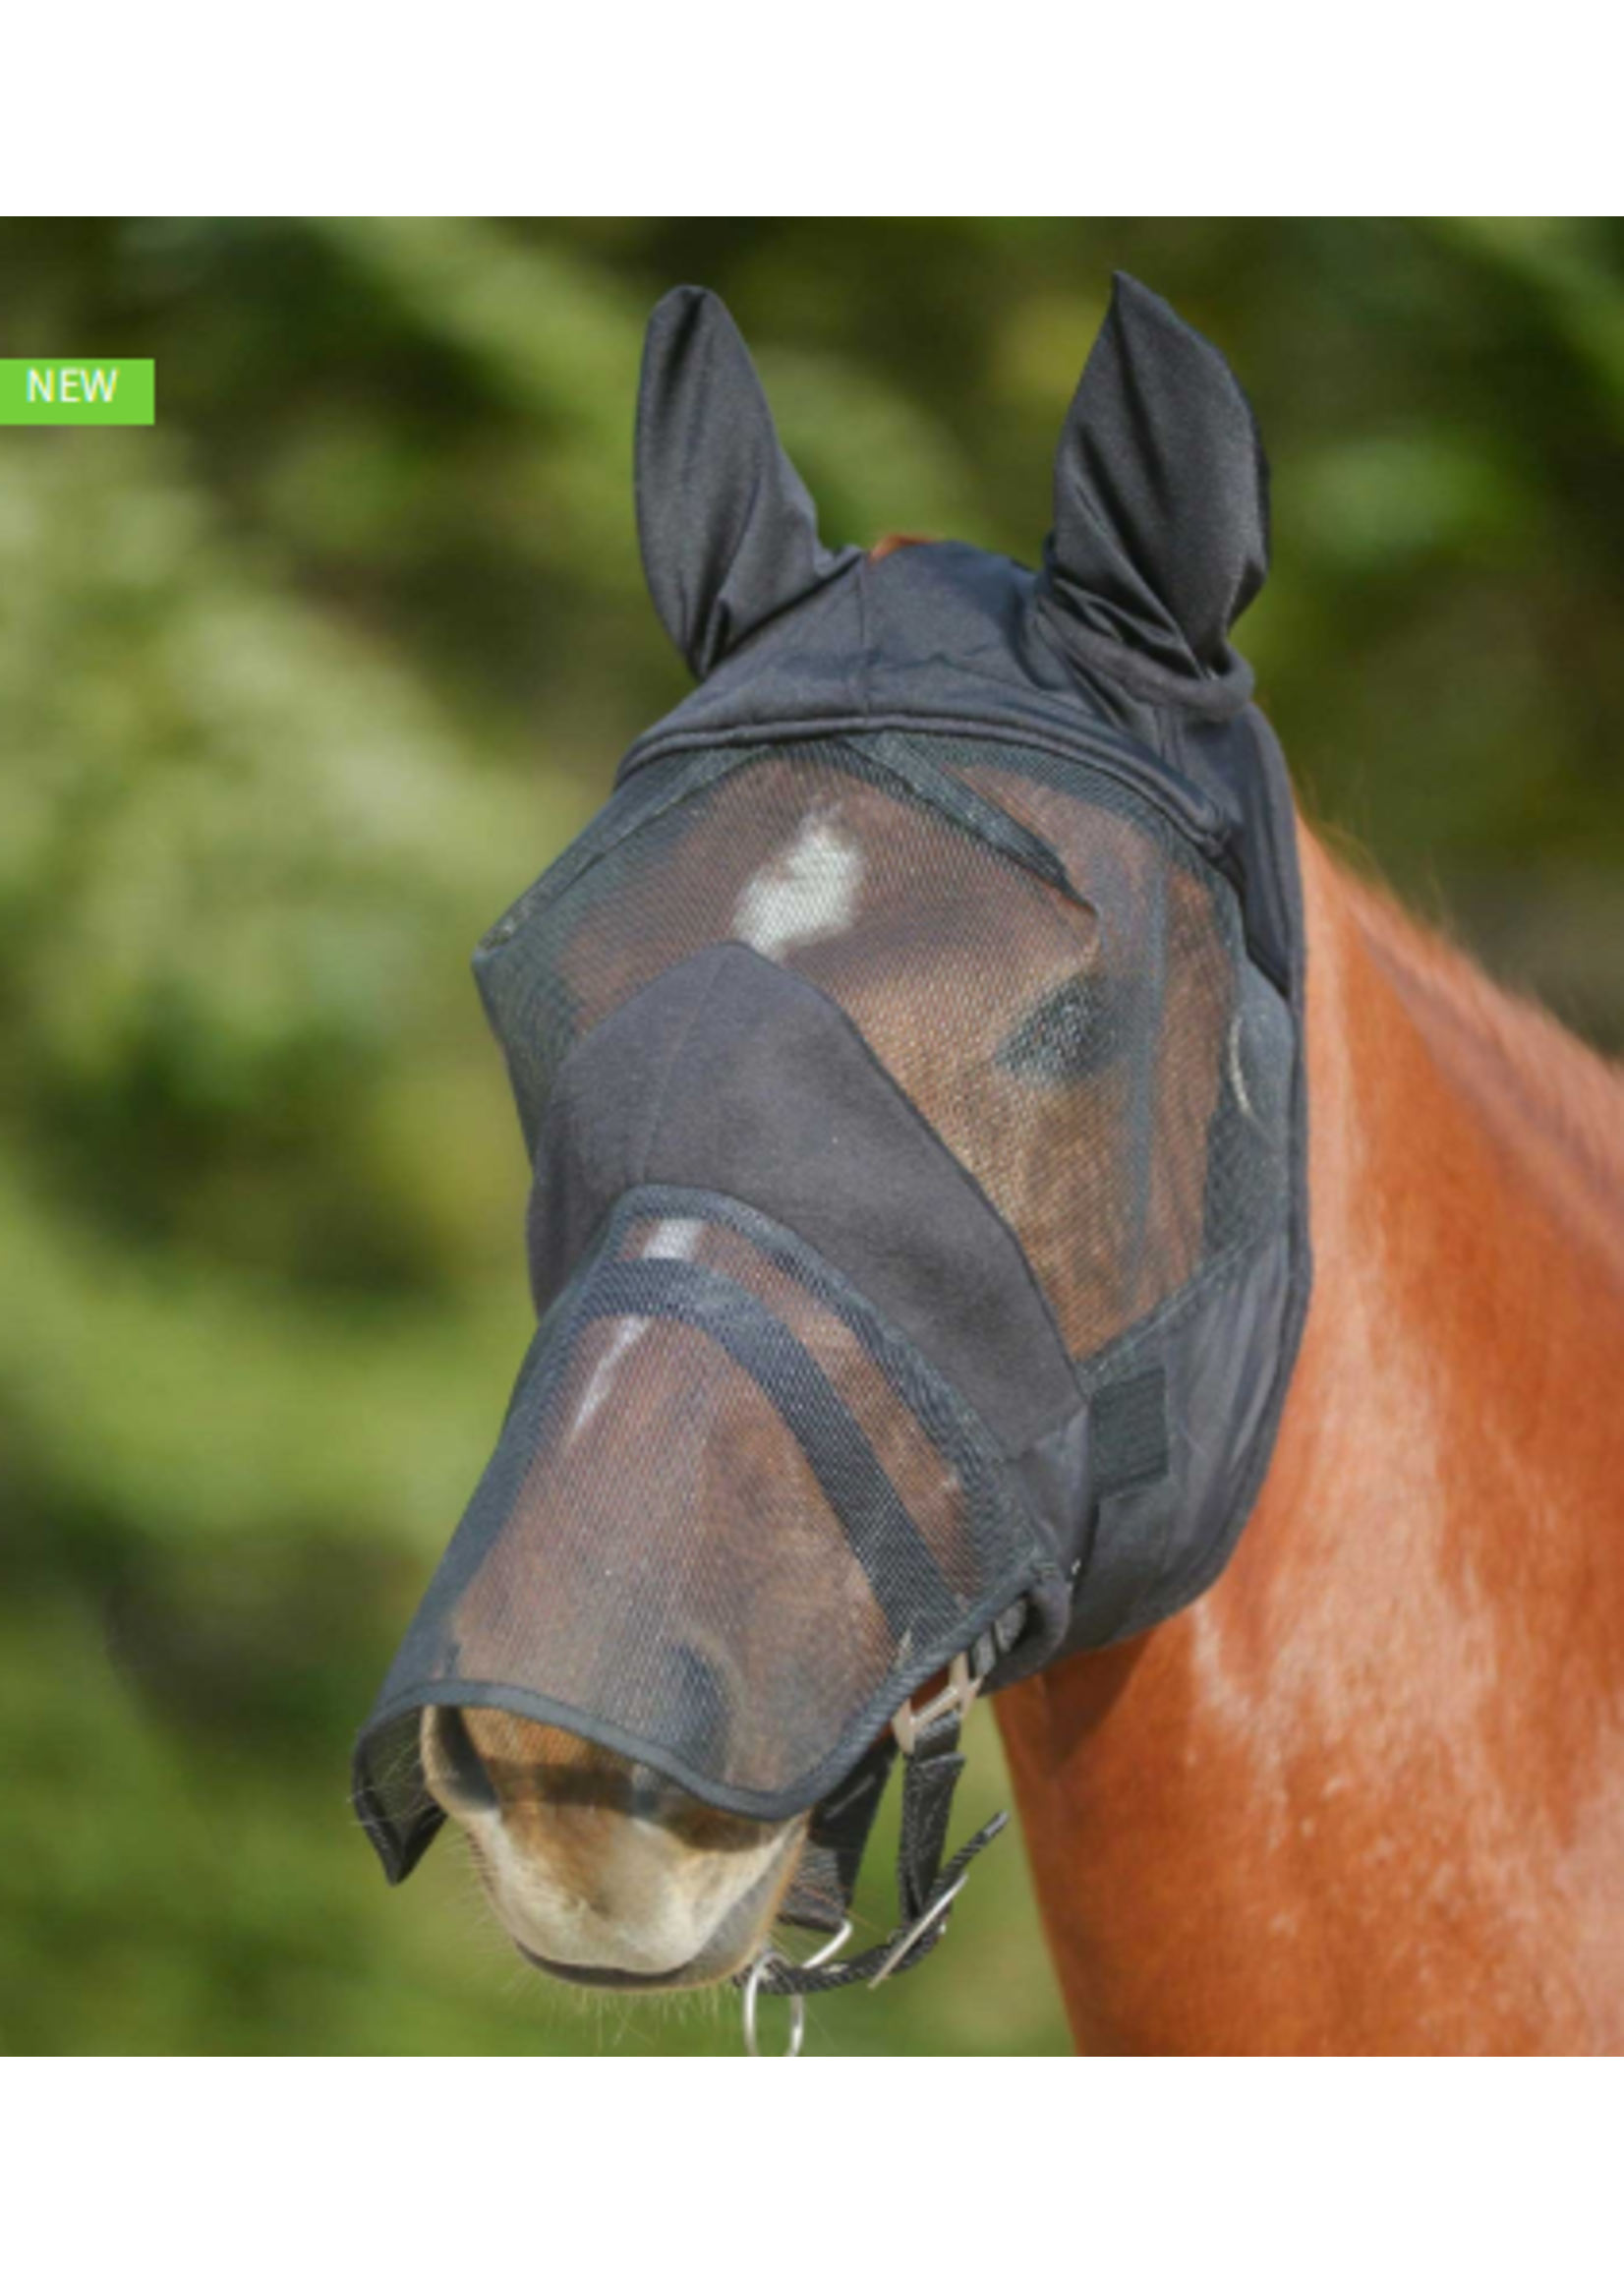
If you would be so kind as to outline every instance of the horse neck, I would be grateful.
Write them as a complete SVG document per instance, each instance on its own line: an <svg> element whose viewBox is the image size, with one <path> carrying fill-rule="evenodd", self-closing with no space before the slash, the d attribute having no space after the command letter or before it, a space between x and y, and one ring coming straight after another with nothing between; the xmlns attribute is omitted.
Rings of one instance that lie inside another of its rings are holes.
<svg viewBox="0 0 1624 2274"><path fill-rule="evenodd" d="M1624 1855L1624 1085L1538 1013L1509 1001L1304 837L1314 1300L1267 1483L1228 1573L1189 1610L1134 1643L1069 1662L1001 1700L1001 1719L1045 1918L1079 2041L1104 2046L1357 2048L1624 2041L1624 1964L1613 1898Z"/></svg>
<svg viewBox="0 0 1624 2274"><path fill-rule="evenodd" d="M1310 1537L1320 1557L1340 1543L1351 1496L1389 1556L1411 1558L1418 1540L1485 1573L1497 1550L1589 1556L1620 1445L1617 1400L1607 1394L1624 1359L1624 1081L1537 1010L1505 996L1456 953L1337 866L1305 832L1303 848L1309 953L1310 1205L1317 1279L1310 1327L1266 1498L1264 1531L1282 1556Z"/></svg>

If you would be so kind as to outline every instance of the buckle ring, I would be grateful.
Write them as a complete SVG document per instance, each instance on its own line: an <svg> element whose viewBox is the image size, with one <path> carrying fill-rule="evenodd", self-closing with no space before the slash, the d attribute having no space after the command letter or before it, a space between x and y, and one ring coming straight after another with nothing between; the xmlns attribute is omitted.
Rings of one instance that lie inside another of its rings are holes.
<svg viewBox="0 0 1624 2274"><path fill-rule="evenodd" d="M742 1985L742 2027L746 2054L751 2057L763 2057L757 2030L757 2005L761 1981L767 1969L783 1955L769 1943L751 1966ZM801 2054L805 2029L805 2002L802 1993L792 1991L787 1997L789 2035L783 2057L793 2058ZM802 1963L811 1969L829 1962L851 1937L853 1925L845 1919L834 1936Z"/></svg>

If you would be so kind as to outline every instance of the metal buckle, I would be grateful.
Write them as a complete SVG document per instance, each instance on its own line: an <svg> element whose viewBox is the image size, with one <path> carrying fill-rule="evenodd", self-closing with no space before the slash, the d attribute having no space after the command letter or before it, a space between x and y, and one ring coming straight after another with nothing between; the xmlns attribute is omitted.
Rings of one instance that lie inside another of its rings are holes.
<svg viewBox="0 0 1624 2274"><path fill-rule="evenodd" d="M746 2056L762 2057L757 2028L757 2004L762 1976L780 1954L770 1943L750 1967L742 1987L742 2024ZM787 1997L789 2035L783 2057L791 2058L801 2055L805 2028L805 2002L801 1992L792 1992ZM853 1930L851 1921L844 1920L836 1934L803 1963L810 1969L830 1961L851 1937Z"/></svg>
<svg viewBox="0 0 1624 2274"><path fill-rule="evenodd" d="M961 1718L967 1714L979 1690L981 1680L971 1673L968 1653L960 1652L952 1661L944 1687L920 1709L915 1710L910 1701L905 1701L894 1718L892 1725L899 1746L904 1756L911 1757L919 1735L950 1712L957 1711Z"/></svg>

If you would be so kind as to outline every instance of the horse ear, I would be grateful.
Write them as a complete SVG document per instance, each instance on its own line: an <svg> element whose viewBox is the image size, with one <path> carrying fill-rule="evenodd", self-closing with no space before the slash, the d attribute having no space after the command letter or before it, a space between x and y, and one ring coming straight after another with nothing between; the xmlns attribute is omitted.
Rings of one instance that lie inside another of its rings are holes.
<svg viewBox="0 0 1624 2274"><path fill-rule="evenodd" d="M636 494L639 535L646 578L662 621L699 678L706 676L749 632L817 586L854 554L833 554L819 541L814 503L781 443L747 348L724 305L699 287L679 287L661 300L650 321L643 361L637 420Z"/></svg>
<svg viewBox="0 0 1624 2274"><path fill-rule="evenodd" d="M1266 579L1269 557L1268 469L1251 407L1224 357L1145 286L1119 272L1110 308L1071 406L1057 454L1053 533L1046 554L1046 610L1064 645L1069 624L1109 635L1149 660L1189 677L1222 673L1231 663L1227 634Z"/></svg>

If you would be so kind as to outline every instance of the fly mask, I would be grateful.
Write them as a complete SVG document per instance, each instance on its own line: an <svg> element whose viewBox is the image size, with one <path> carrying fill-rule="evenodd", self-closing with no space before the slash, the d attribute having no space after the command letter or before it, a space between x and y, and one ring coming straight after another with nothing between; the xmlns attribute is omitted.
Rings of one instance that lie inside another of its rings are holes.
<svg viewBox="0 0 1624 2274"><path fill-rule="evenodd" d="M701 683L628 754L608 807L481 943L476 977L509 1070L534 1174L528 1254L538 1321L494 1454L390 1670L358 1747L358 1806L392 1880L409 1872L438 1824L417 1752L421 1708L493 1706L587 1736L746 1818L813 1818L808 1859L785 1915L830 1926L840 1918L899 1722L922 1781L904 1811L903 1930L909 1960L940 1934L954 1872L939 1870L957 1713L974 1684L995 1687L1170 1617L1221 1573L1262 1483L1308 1296L1301 916L1292 801L1282 759L1228 634L1267 568L1266 470L1248 406L1223 359L1146 289L1123 277L1062 434L1052 533L1039 571L950 542L869 556L825 549L736 329L712 296L678 290L652 319L639 408L636 495L653 598ZM953 1666L942 1731L914 1739L907 1701ZM784 1966L764 1987L818 1987Z"/></svg>

